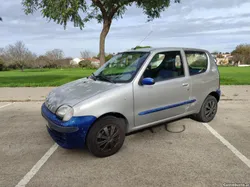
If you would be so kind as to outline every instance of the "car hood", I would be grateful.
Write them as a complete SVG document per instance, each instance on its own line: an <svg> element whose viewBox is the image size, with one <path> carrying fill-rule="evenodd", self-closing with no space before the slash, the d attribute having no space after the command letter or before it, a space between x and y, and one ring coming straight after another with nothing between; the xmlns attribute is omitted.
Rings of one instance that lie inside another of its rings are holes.
<svg viewBox="0 0 250 187"><path fill-rule="evenodd" d="M45 104L51 112L55 113L58 107L65 104L66 105L73 106L80 102L89 98L93 96L101 93L116 87L119 85L115 84L101 81L95 81L91 79L85 78L84 78L66 84L52 90L49 94L46 99Z"/></svg>

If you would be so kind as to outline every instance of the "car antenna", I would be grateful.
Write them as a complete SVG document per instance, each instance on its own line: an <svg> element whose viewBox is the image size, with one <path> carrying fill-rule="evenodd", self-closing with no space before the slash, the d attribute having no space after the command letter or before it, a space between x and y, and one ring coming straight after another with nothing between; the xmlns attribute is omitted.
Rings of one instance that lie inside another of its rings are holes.
<svg viewBox="0 0 250 187"><path fill-rule="evenodd" d="M136 45L139 46L140 46L142 42L146 40L153 32L152 27L152 25L150 25L150 30L148 34L140 41L139 45ZM136 48L137 47L131 49L137 50L136 49Z"/></svg>

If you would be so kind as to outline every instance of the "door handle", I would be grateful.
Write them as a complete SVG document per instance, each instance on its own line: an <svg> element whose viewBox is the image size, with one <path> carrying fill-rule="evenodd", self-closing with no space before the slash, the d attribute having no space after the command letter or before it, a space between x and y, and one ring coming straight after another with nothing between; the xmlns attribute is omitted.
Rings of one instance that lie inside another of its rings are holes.
<svg viewBox="0 0 250 187"><path fill-rule="evenodd" d="M188 87L190 85L187 83L183 83L182 86L184 87Z"/></svg>

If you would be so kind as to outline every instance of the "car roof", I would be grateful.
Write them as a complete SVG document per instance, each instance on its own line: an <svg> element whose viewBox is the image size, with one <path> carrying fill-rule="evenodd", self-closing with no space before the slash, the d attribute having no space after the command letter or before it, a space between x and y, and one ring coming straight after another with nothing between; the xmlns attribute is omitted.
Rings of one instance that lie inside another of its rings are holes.
<svg viewBox="0 0 250 187"><path fill-rule="evenodd" d="M164 51L179 50L186 50L199 51L208 52L207 50L195 48L178 47L177 47L166 47L162 48L147 48L133 49L126 52L139 52L137 51L144 52L159 52Z"/></svg>

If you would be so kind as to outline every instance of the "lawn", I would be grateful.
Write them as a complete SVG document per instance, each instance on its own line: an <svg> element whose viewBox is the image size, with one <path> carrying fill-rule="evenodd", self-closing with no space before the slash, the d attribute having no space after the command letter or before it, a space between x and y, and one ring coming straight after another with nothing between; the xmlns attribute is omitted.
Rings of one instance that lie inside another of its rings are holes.
<svg viewBox="0 0 250 187"><path fill-rule="evenodd" d="M43 70L37 69L27 69L22 72L20 70L4 71L0 72L0 87L37 87L54 86L58 86L71 81L84 77L88 76L93 72L96 70L92 69L70 68L68 69L41 69Z"/></svg>
<svg viewBox="0 0 250 187"><path fill-rule="evenodd" d="M73 68L71 69L42 69L44 70L36 69L28 69L23 72L19 70L7 71L0 72L0 87L33 87L54 86L58 86L71 81L84 77L88 76L96 70L90 69ZM219 67L221 78L221 85L250 85L250 67Z"/></svg>
<svg viewBox="0 0 250 187"><path fill-rule="evenodd" d="M222 85L250 85L250 67L219 67L220 75L221 86Z"/></svg>

